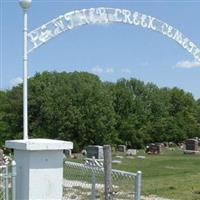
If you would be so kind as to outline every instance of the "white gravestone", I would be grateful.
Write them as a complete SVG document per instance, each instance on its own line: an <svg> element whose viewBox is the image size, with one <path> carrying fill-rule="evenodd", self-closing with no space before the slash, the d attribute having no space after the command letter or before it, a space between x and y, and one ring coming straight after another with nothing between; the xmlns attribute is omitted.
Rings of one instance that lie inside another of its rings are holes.
<svg viewBox="0 0 200 200"><path fill-rule="evenodd" d="M137 150L135 149L128 149L127 151L127 155L130 156L135 156L137 154Z"/></svg>

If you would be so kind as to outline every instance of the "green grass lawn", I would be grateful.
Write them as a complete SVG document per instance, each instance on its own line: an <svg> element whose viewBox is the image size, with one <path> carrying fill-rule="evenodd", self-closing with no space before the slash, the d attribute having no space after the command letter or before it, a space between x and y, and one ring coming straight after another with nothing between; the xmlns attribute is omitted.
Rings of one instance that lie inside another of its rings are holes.
<svg viewBox="0 0 200 200"><path fill-rule="evenodd" d="M173 151L167 150L160 155L148 155L141 151L137 155L144 155L147 157L144 159L140 159L136 157L132 159L128 158L125 155L121 164L113 164L113 168L131 172L142 171L142 195L156 195L160 197L163 197L178 200L200 200L200 155L184 155L182 150L178 150ZM113 159L121 160L120 158L116 158L114 153L113 155ZM83 162L83 160L71 160L77 162ZM127 184L131 184L130 182ZM126 187L126 183L124 186Z"/></svg>
<svg viewBox="0 0 200 200"><path fill-rule="evenodd" d="M153 194L162 197L167 197L172 199L189 200L200 200L200 155L184 155L182 151L179 150L173 151L166 150L162 155L149 155L145 154L146 158L142 160L137 158L133 159L124 158L122 164L117 164L113 165L113 168L119 169L132 172L136 172L138 170L142 171L142 195L148 195ZM145 155L141 150L138 155ZM115 159L115 156L112 157Z"/></svg>

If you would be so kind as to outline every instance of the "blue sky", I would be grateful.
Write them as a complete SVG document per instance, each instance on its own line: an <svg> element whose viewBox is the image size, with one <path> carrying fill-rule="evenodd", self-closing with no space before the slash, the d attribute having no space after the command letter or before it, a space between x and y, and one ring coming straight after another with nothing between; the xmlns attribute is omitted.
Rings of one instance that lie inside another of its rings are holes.
<svg viewBox="0 0 200 200"><path fill-rule="evenodd" d="M110 24L108 25L87 25L61 34L33 52L29 54L29 76L33 76L36 72L49 71L86 71L97 74L102 80L113 81L113 82L122 77L129 78L133 77L146 82L152 82L156 84L160 87L172 87L177 86L193 94L195 98L200 98L200 64L194 61L193 56L174 41L156 32L136 26L121 24ZM200 30L199 26L200 12L200 1L108 1L72 1L68 0L62 1L41 1L33 0L32 6L29 11L29 30L32 30L60 15L70 11L84 8L97 7L106 7L123 8L137 11L149 15L153 16L175 27L188 37L200 48ZM0 89L7 89L20 82L23 72L22 62L23 52L23 41L22 28L23 24L22 11L18 4L18 1L1 0L1 8L0 13L1 17L0 64Z"/></svg>

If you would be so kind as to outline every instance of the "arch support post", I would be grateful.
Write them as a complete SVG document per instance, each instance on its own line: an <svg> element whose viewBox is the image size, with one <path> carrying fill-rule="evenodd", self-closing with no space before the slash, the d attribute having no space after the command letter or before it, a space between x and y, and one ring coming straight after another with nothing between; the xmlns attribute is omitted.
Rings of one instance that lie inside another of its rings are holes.
<svg viewBox="0 0 200 200"><path fill-rule="evenodd" d="M33 0L19 0L19 3L20 5L23 10L23 30L24 40L23 44L24 48L23 53L24 51L23 60L23 138L24 140L28 140L28 80L27 82L28 76L28 9L30 8L32 1Z"/></svg>
<svg viewBox="0 0 200 200"><path fill-rule="evenodd" d="M27 46L28 38L28 18L27 9L24 9L24 30L23 28L24 36L24 48L23 65L23 139L26 140L28 139L28 50Z"/></svg>

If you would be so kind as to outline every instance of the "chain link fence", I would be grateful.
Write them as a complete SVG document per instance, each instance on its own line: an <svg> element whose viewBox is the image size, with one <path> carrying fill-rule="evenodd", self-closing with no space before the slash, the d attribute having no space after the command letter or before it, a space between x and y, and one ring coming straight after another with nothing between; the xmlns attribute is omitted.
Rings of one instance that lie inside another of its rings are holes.
<svg viewBox="0 0 200 200"><path fill-rule="evenodd" d="M5 198L5 188L4 179L3 175L5 174L5 166L0 166L0 200L4 200Z"/></svg>
<svg viewBox="0 0 200 200"><path fill-rule="evenodd" d="M72 162L66 161L64 167L64 183L63 181L64 189L64 200L85 200L89 199L96 200L101 200L105 199L104 192L104 169L102 164L96 161L83 164ZM112 169L112 188L111 199L116 200L140 200L141 178L141 172L133 173Z"/></svg>
<svg viewBox="0 0 200 200"><path fill-rule="evenodd" d="M15 177L16 179L16 167L15 160L14 162L13 160L11 165L4 165L0 166L0 200L15 200L16 193L15 189L16 183Z"/></svg>

